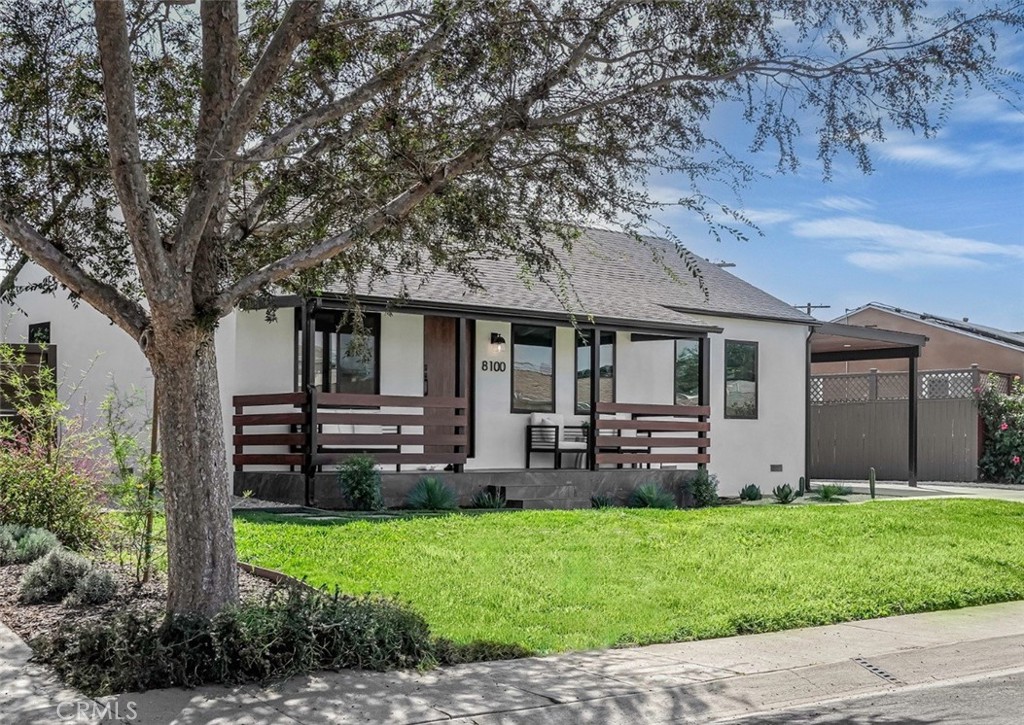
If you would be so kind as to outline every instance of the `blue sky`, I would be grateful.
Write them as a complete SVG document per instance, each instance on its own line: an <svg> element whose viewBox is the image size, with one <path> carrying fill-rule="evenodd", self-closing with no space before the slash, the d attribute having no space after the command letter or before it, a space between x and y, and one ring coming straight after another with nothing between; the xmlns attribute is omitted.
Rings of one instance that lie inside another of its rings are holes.
<svg viewBox="0 0 1024 725"><path fill-rule="evenodd" d="M739 201L728 190L715 196L720 202L740 206L764 234L749 233L749 242L726 237L716 242L702 223L678 209L668 208L658 216L691 250L702 256L736 263L732 273L793 304L829 304L832 308L815 312L820 319L832 319L868 301L878 301L916 311L961 318L1014 331L1024 331L1024 114L981 92L959 102L943 130L933 139L893 132L886 143L873 147L874 173L864 176L850 157L840 157L830 182L823 182L821 165L814 160L813 137L805 139L806 153L798 173L757 180L742 190ZM743 148L750 130L723 113L720 136ZM663 200L677 198L686 188L675 188L671 177L652 181L652 195ZM770 173L777 159L766 153L745 158Z"/></svg>

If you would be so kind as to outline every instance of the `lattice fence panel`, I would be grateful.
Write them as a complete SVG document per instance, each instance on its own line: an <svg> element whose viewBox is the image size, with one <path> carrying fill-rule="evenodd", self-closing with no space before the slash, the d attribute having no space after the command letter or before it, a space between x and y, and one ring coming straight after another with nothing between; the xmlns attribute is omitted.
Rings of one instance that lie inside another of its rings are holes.
<svg viewBox="0 0 1024 725"><path fill-rule="evenodd" d="M908 396L908 382L906 373L879 373L877 376L877 399L882 400L905 400Z"/></svg>

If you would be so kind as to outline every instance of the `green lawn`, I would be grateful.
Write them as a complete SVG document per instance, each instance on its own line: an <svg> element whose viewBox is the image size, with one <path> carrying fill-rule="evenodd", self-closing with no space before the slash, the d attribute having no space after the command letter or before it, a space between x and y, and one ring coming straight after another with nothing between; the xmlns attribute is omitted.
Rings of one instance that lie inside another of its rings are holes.
<svg viewBox="0 0 1024 725"><path fill-rule="evenodd" d="M386 593L408 603L428 620L436 634L462 642L484 640L515 644L540 652L715 637L1024 598L1024 504L980 500L886 501L846 506L753 506L681 511L627 510L536 511L368 522L298 522L267 514L240 514L236 521L239 559L352 593Z"/></svg>

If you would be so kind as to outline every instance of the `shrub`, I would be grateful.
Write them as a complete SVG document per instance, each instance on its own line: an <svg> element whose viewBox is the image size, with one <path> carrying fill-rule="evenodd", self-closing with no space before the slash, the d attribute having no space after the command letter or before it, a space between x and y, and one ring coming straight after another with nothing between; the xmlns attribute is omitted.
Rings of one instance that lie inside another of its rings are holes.
<svg viewBox="0 0 1024 725"><path fill-rule="evenodd" d="M675 509L675 497L656 483L650 482L648 483L640 484L632 493L629 500L629 505L634 508L642 508Z"/></svg>
<svg viewBox="0 0 1024 725"><path fill-rule="evenodd" d="M777 503L782 504L789 504L796 500L796 494L789 484L783 484L774 488L772 494Z"/></svg>
<svg viewBox="0 0 1024 725"><path fill-rule="evenodd" d="M695 507L699 508L719 505L719 501L717 476L708 473L707 468L699 468L696 476L690 483L690 489L694 502Z"/></svg>
<svg viewBox="0 0 1024 725"><path fill-rule="evenodd" d="M351 506L357 510L375 511L384 509L380 475L373 457L366 455L356 455L344 461L339 470L339 481L343 494Z"/></svg>
<svg viewBox="0 0 1024 725"><path fill-rule="evenodd" d="M595 494L590 499L591 507L595 509L611 508L615 506L615 502L610 496L603 494Z"/></svg>
<svg viewBox="0 0 1024 725"><path fill-rule="evenodd" d="M763 499L763 495L759 487L755 484L749 484L740 491L740 499L747 501L755 501Z"/></svg>
<svg viewBox="0 0 1024 725"><path fill-rule="evenodd" d="M101 514L99 503L103 474L95 456L98 443L95 432L83 429L79 420L67 415L67 405L59 397L53 371L47 366L27 365L23 351L0 343L0 383L7 401L17 412L17 417L0 420L0 523L17 524L50 530L69 548L80 549L98 545L102 537Z"/></svg>
<svg viewBox="0 0 1024 725"><path fill-rule="evenodd" d="M499 492L489 489L482 489L473 496L469 507L479 509L504 509L506 505L506 500Z"/></svg>
<svg viewBox="0 0 1024 725"><path fill-rule="evenodd" d="M73 606L98 605L107 603L116 595L117 585L114 576L108 571L93 567L76 583L74 589L62 600L65 604Z"/></svg>
<svg viewBox="0 0 1024 725"><path fill-rule="evenodd" d="M453 490L440 479L433 477L425 477L420 480L409 493L407 500L408 508L423 510L452 510L457 508L457 498Z"/></svg>
<svg viewBox="0 0 1024 725"><path fill-rule="evenodd" d="M127 611L107 620L63 623L53 634L36 640L33 644L41 661L54 667L66 683L92 696L167 687L190 687L215 683L234 684L277 680L306 672L351 668L382 670L432 665L438 660L434 653L454 657L451 645L434 641L423 618L391 601L378 598L359 598L293 589L278 591L264 602L250 603L224 611L212 618L167 614L154 611Z"/></svg>
<svg viewBox="0 0 1024 725"><path fill-rule="evenodd" d="M114 465L114 475L108 486L108 495L119 507L119 515L110 519L115 525L109 542L120 565L131 564L137 582L144 583L150 579L154 563L165 555L165 540L156 533L155 520L163 514L163 478L161 457L153 451L144 449L139 440L151 439L151 418L140 419L132 413L143 407L145 402L141 392L136 389L124 396L115 386L101 405L105 421L104 432Z"/></svg>
<svg viewBox="0 0 1024 725"><path fill-rule="evenodd" d="M1007 394L999 393L998 380L991 376L987 382L975 390L977 398L979 413L984 425L984 446L979 461L979 472L983 479L998 482L1024 484L1024 385L1019 376L1015 376Z"/></svg>
<svg viewBox="0 0 1024 725"><path fill-rule="evenodd" d="M30 563L42 557L60 545L54 534L45 530L25 526L17 524L0 525L0 565L17 564L25 564Z"/></svg>
<svg viewBox="0 0 1024 725"><path fill-rule="evenodd" d="M60 546L60 542L54 534L43 529L27 528L24 534L18 539L14 556L13 563L26 564L41 558Z"/></svg>
<svg viewBox="0 0 1024 725"><path fill-rule="evenodd" d="M842 501L842 496L846 496L852 494L852 489L845 486L830 484L824 484L819 487L817 493L817 497L820 501L827 502L835 502Z"/></svg>
<svg viewBox="0 0 1024 725"><path fill-rule="evenodd" d="M61 601L73 591L80 580L88 573L92 566L88 559L74 552L65 549L57 548L30 565L23 575L20 584L20 598L22 602L29 604Z"/></svg>

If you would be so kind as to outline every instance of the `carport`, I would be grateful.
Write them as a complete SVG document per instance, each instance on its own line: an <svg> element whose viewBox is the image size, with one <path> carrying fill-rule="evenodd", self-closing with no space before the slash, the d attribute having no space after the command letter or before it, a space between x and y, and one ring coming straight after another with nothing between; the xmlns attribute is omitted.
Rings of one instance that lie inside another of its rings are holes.
<svg viewBox="0 0 1024 725"><path fill-rule="evenodd" d="M819 322L808 336L807 348L806 425L805 460L806 484L809 491L811 484L810 478L812 437L811 422L812 417L811 368L812 363L819 363L906 359L908 363L908 438L907 442L908 458L908 484L913 487L917 485L918 467L918 374L917 363L921 350L929 340L926 336L897 331L827 322Z"/></svg>

